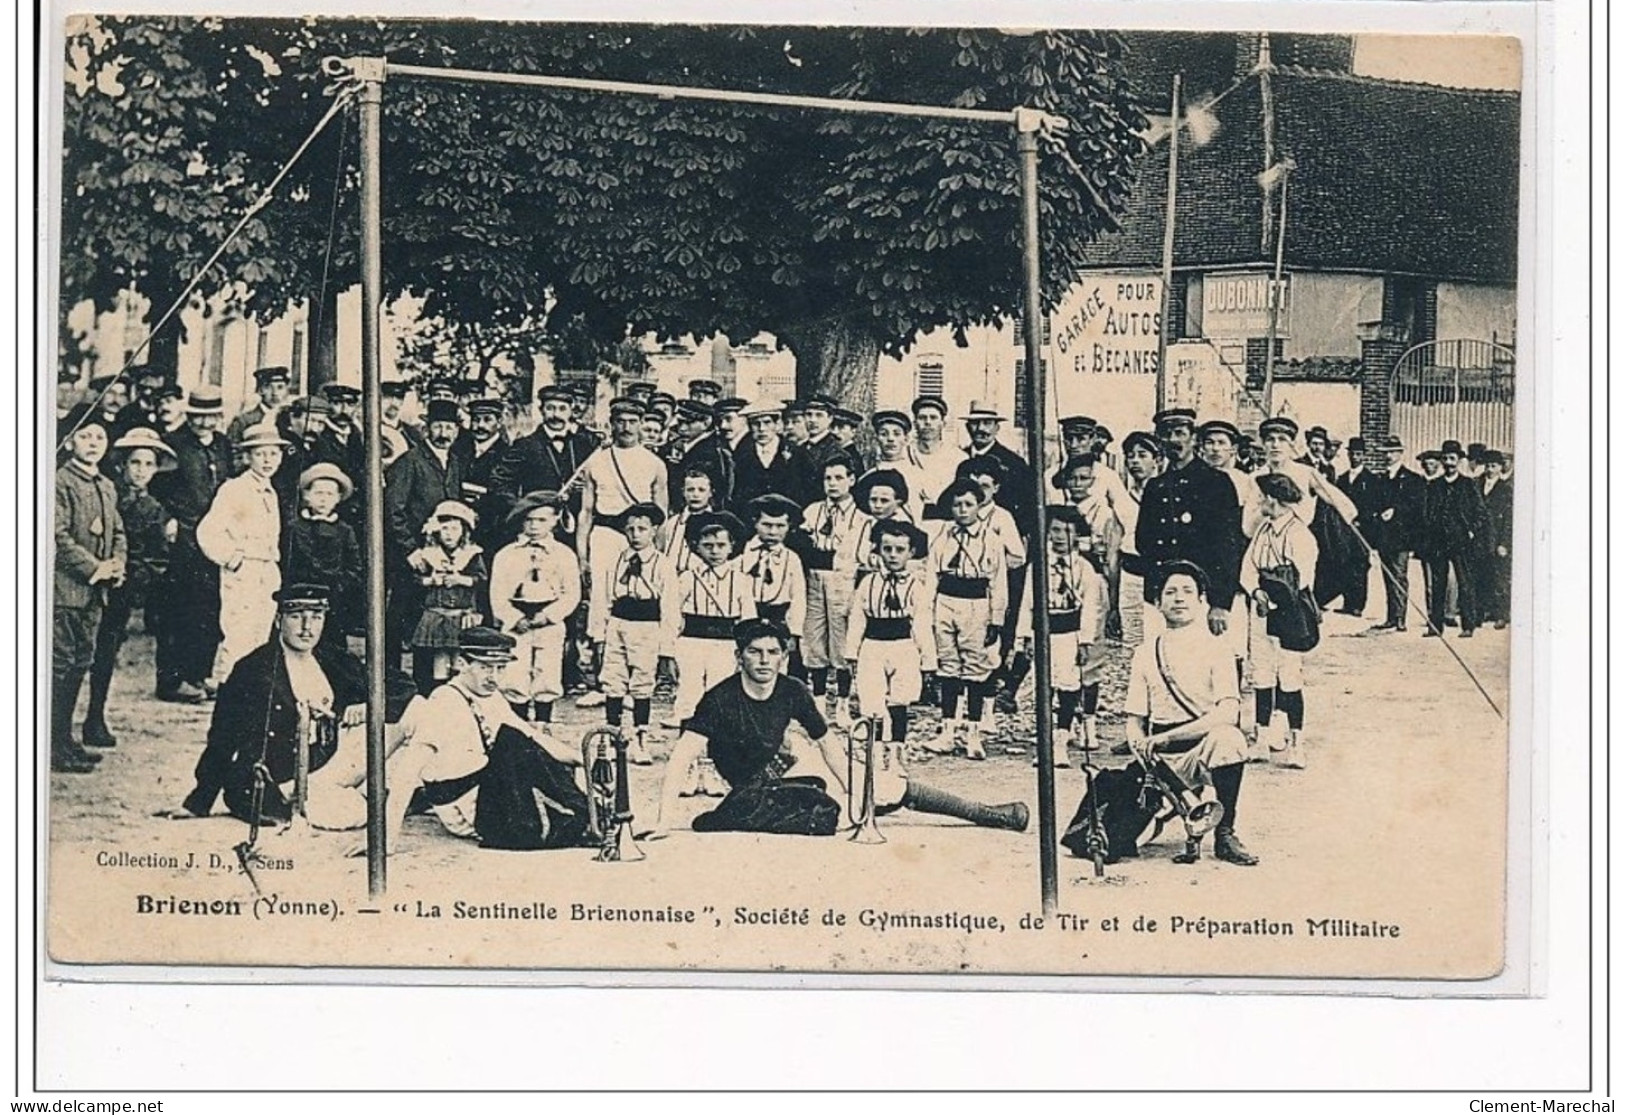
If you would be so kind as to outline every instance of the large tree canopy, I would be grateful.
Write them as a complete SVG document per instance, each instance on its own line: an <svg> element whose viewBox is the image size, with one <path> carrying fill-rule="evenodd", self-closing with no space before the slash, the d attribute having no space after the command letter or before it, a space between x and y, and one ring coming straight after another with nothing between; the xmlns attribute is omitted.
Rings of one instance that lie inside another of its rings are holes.
<svg viewBox="0 0 1625 1115"><path fill-rule="evenodd" d="M544 308L586 321L606 342L647 328L663 335L773 332L795 351L804 385L833 386L860 404L879 351L902 351L920 329L994 321L1019 309L1020 253L1014 138L1009 127L439 82L396 76L385 85L384 206L387 292L421 295L428 313L468 322L520 321ZM160 292L196 265L319 117L329 95L321 57L384 53L394 62L994 109L1031 105L1068 118L1071 129L1044 142L1040 179L1046 298L1057 298L1083 260L1087 244L1125 203L1143 119L1128 88L1122 41L1107 33L610 25L105 19L73 42L89 80L69 98L64 290L70 300L128 282ZM332 283L355 275L354 125L341 175L335 126L226 261L252 288L249 310L265 316L314 293L326 257L334 181L341 183ZM110 94L97 69L112 69L121 94Z"/></svg>

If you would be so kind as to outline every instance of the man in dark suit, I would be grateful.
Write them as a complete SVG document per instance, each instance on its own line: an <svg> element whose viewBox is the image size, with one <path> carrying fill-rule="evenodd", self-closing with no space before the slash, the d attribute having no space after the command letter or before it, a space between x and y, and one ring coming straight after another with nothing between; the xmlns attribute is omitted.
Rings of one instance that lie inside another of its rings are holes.
<svg viewBox="0 0 1625 1115"><path fill-rule="evenodd" d="M523 495L535 491L564 491L567 483L576 478L567 495L568 516L561 516L559 538L568 544L571 540L569 524L580 511L581 486L578 472L598 446L596 434L584 428L573 428L574 395L561 385L547 385L537 392L542 421L532 433L516 439L492 472L493 500L505 516Z"/></svg>
<svg viewBox="0 0 1625 1115"><path fill-rule="evenodd" d="M1377 496L1379 476L1368 467L1367 449L1363 437L1353 436L1348 441L1349 470L1337 477L1334 483L1355 505L1356 517L1351 524L1370 542L1369 526L1373 503ZM1369 577L1356 576L1350 579L1339 611L1343 614L1363 616L1367 603Z"/></svg>
<svg viewBox="0 0 1625 1115"><path fill-rule="evenodd" d="M1385 599L1385 619L1372 630L1406 630L1409 586L1408 574L1411 555L1425 524L1423 520L1427 481L1403 465L1404 445L1398 436L1388 435L1381 441L1379 450L1383 458L1383 471L1370 475L1371 482L1367 487L1370 503L1361 510L1362 533L1376 551L1382 568Z"/></svg>
<svg viewBox="0 0 1625 1115"><path fill-rule="evenodd" d="M734 452L735 477L729 510L743 520L750 521L753 517L750 506L755 499L768 494L783 495L802 507L816 498L809 487L812 482L806 460L801 451L784 437L781 404L763 399L743 410L751 432Z"/></svg>
<svg viewBox="0 0 1625 1115"><path fill-rule="evenodd" d="M725 503L731 493L734 466L732 453L723 434L717 430L714 412L708 404L689 399L679 401L676 408L677 435L667 444L668 484L669 507L681 508L683 478L691 470L701 470L711 478L714 497L720 505Z"/></svg>
<svg viewBox="0 0 1625 1115"><path fill-rule="evenodd" d="M986 455L996 458L1004 468L1004 482L995 497L995 502L1011 514L1024 540L1029 542L1035 515L1034 473L1031 467L1023 456L999 442L997 438L998 431L1004 420L1003 416L990 407L980 403L973 403L968 413L963 416L969 443L964 452L968 458Z"/></svg>
<svg viewBox="0 0 1625 1115"><path fill-rule="evenodd" d="M482 397L471 401L468 406L469 426L460 433L453 450L465 459L461 500L474 509L479 517L474 537L490 556L508 540L499 538L503 506L497 489L496 475L512 444L502 422L505 406L501 399Z"/></svg>
<svg viewBox="0 0 1625 1115"><path fill-rule="evenodd" d="M1481 482L1487 522L1482 593L1484 616L1498 629L1504 629L1510 621L1510 606L1513 534L1513 483L1510 473L1511 457L1497 450L1487 450L1483 456L1484 471Z"/></svg>
<svg viewBox="0 0 1625 1115"><path fill-rule="evenodd" d="M1459 442L1450 439L1441 446L1440 455L1443 473L1429 494L1428 507L1432 537L1429 547L1429 629L1426 636L1442 636L1447 613L1447 587L1452 571L1455 575L1461 638L1471 637L1481 620L1478 591L1487 532L1487 521L1481 489L1460 471L1465 455Z"/></svg>
<svg viewBox="0 0 1625 1115"><path fill-rule="evenodd" d="M390 583L390 646L399 646L416 622L421 594L417 580L406 566L406 557L422 543L423 530L435 508L443 501L464 499L463 485L467 460L458 442L460 427L457 403L438 399L427 406L425 442L408 450L390 464L385 477L385 520L388 545L386 560Z"/></svg>
<svg viewBox="0 0 1625 1115"><path fill-rule="evenodd" d="M1210 579L1208 625L1213 634L1223 635L1229 626L1229 606L1238 591L1241 557L1241 509L1232 479L1195 457L1195 411L1176 407L1154 415L1154 426L1169 461L1166 471L1145 483L1135 536L1136 550L1153 569L1146 582L1146 598L1154 599L1161 584L1155 568L1171 561L1188 561L1199 567ZM1261 425L1261 436L1270 420Z"/></svg>
<svg viewBox="0 0 1625 1115"><path fill-rule="evenodd" d="M219 567L204 557L195 538L198 523L209 509L221 484L232 475L233 448L218 429L223 409L218 388L204 386L193 392L189 400L187 425L164 437L176 456L176 469L154 476L151 491L176 520L177 529L163 588L149 604L149 618L156 618L156 694L160 700L194 703L202 700L221 636ZM152 617L152 604L159 603L158 616Z"/></svg>

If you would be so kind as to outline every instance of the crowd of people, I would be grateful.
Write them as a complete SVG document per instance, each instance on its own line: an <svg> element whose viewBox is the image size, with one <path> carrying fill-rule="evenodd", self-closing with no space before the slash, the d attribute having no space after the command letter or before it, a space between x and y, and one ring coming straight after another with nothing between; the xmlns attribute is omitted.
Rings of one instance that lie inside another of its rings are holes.
<svg viewBox="0 0 1625 1115"><path fill-rule="evenodd" d="M1032 566L1044 563L1054 700L1054 765L1097 750L1103 670L1113 643L1132 645L1125 750L1219 801L1214 855L1238 865L1257 862L1235 834L1242 775L1250 758L1305 765L1306 675L1324 607L1363 615L1371 569L1381 571L1383 632L1407 631L1410 562L1418 560L1426 587L1425 636L1508 624L1512 543L1511 454L1450 441L1417 454L1418 474L1398 437L1341 445L1283 415L1265 419L1253 439L1230 422L1171 407L1122 440L1085 415L1064 416L1048 472L1047 535L1035 539L1035 464L999 440L1005 417L980 403L958 417L940 396L863 417L826 396L747 402L697 379L682 400L637 382L607 406L607 431L594 429L594 388L542 387L535 430L514 437L510 404L456 380L383 384L385 642L388 649L390 766L395 825L415 799L454 833L509 847L571 841L569 752L548 733L556 702L567 696L629 732L635 764L661 727L676 730L661 811L720 778L728 796L694 827L823 833L846 820L834 756L785 742L789 723L822 748L834 726L866 722L902 763L913 748L983 760L1033 663ZM360 728L353 647L366 619L364 442L358 389L337 383L293 399L288 368L256 372L258 402L225 424L220 392L137 370L132 398L119 380L93 382L89 399L62 415L56 490L51 769L84 775L116 741L105 707L121 643L138 608L156 639L154 691L160 701L217 704L195 790L178 813L204 816L224 790L228 810L247 819L287 818L293 742L311 759L299 806L345 829L366 815L361 766L343 740ZM498 770L560 808L539 813L540 837L498 836L473 803ZM1026 826L1025 809L967 803L905 777L885 801L1012 829ZM676 686L671 717L657 726L652 703L662 681ZM90 705L77 733L73 714L87 676ZM911 733L911 719L933 704L942 718ZM421 422L402 419L414 389Z"/></svg>

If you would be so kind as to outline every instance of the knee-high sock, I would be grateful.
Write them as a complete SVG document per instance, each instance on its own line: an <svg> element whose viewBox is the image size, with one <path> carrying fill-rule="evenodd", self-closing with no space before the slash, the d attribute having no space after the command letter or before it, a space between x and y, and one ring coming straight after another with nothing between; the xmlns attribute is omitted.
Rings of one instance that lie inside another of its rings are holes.
<svg viewBox="0 0 1625 1115"><path fill-rule="evenodd" d="M1236 763L1212 768L1210 773L1217 797L1224 810L1222 825L1225 829L1235 830L1239 795L1246 764Z"/></svg>
<svg viewBox="0 0 1625 1115"><path fill-rule="evenodd" d="M622 721L624 709L624 697L606 697L604 708L606 724L618 727Z"/></svg>
<svg viewBox="0 0 1625 1115"><path fill-rule="evenodd" d="M990 806L968 800L911 779L901 801L902 807L921 812L949 816L968 821L979 826L1023 831L1027 819L1025 807L1018 803L1002 806Z"/></svg>
<svg viewBox="0 0 1625 1115"><path fill-rule="evenodd" d="M1062 730L1069 730L1074 724L1078 710L1081 693L1077 690L1058 690L1057 695L1058 705L1057 724Z"/></svg>
<svg viewBox="0 0 1625 1115"><path fill-rule="evenodd" d="M632 709L634 727L644 727L650 723L652 702L650 698L633 698Z"/></svg>
<svg viewBox="0 0 1625 1115"><path fill-rule="evenodd" d="M537 722L549 724L552 722L553 708L553 701L537 701L535 706Z"/></svg>
<svg viewBox="0 0 1625 1115"><path fill-rule="evenodd" d="M1276 688L1276 705L1285 713L1289 727L1295 731L1303 729L1305 706L1303 692L1299 690L1289 692Z"/></svg>
<svg viewBox="0 0 1625 1115"><path fill-rule="evenodd" d="M1270 723L1273 716L1276 690L1272 688L1260 688L1255 691L1255 724L1260 727L1267 727Z"/></svg>
<svg viewBox="0 0 1625 1115"><path fill-rule="evenodd" d="M1012 695L1019 689L1029 673L1032 663L1031 656L1025 653L1017 652L1012 658L1006 677L1006 683L1009 691Z"/></svg>
<svg viewBox="0 0 1625 1115"><path fill-rule="evenodd" d="M1082 711L1084 716L1093 716L1097 714L1100 691L1100 683L1092 683L1084 686L1082 693Z"/></svg>
<svg viewBox="0 0 1625 1115"><path fill-rule="evenodd" d="M894 705L886 707L890 725L890 739L894 742L902 742L906 740L908 727L908 706Z"/></svg>
<svg viewBox="0 0 1625 1115"><path fill-rule="evenodd" d="M940 700L940 708L945 719L956 719L958 715L959 698L965 687L965 682L960 678L942 677L939 682Z"/></svg>
<svg viewBox="0 0 1625 1115"><path fill-rule="evenodd" d="M830 670L826 668L811 669L809 680L812 694L818 698L826 695Z"/></svg>
<svg viewBox="0 0 1625 1115"><path fill-rule="evenodd" d="M844 668L834 668L835 693L838 697L845 698L851 696L852 672Z"/></svg>
<svg viewBox="0 0 1625 1115"><path fill-rule="evenodd" d="M993 683L989 681L971 681L967 683L967 719L974 722L980 722L983 716L985 702Z"/></svg>

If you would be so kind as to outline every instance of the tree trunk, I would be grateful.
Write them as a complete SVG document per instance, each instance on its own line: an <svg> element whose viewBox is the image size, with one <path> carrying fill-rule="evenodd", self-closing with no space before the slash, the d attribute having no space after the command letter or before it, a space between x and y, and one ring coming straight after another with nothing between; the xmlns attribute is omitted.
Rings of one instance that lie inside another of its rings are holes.
<svg viewBox="0 0 1625 1115"><path fill-rule="evenodd" d="M803 399L814 393L829 394L840 404L862 415L869 415L874 411L879 345L872 335L838 321L788 326L781 336L796 358L797 396Z"/></svg>
<svg viewBox="0 0 1625 1115"><path fill-rule="evenodd" d="M336 381L338 357L338 305L340 290L339 284L333 283L327 288L325 304L313 303L312 312L315 319L311 324L312 345L306 393L315 395L322 386Z"/></svg>

